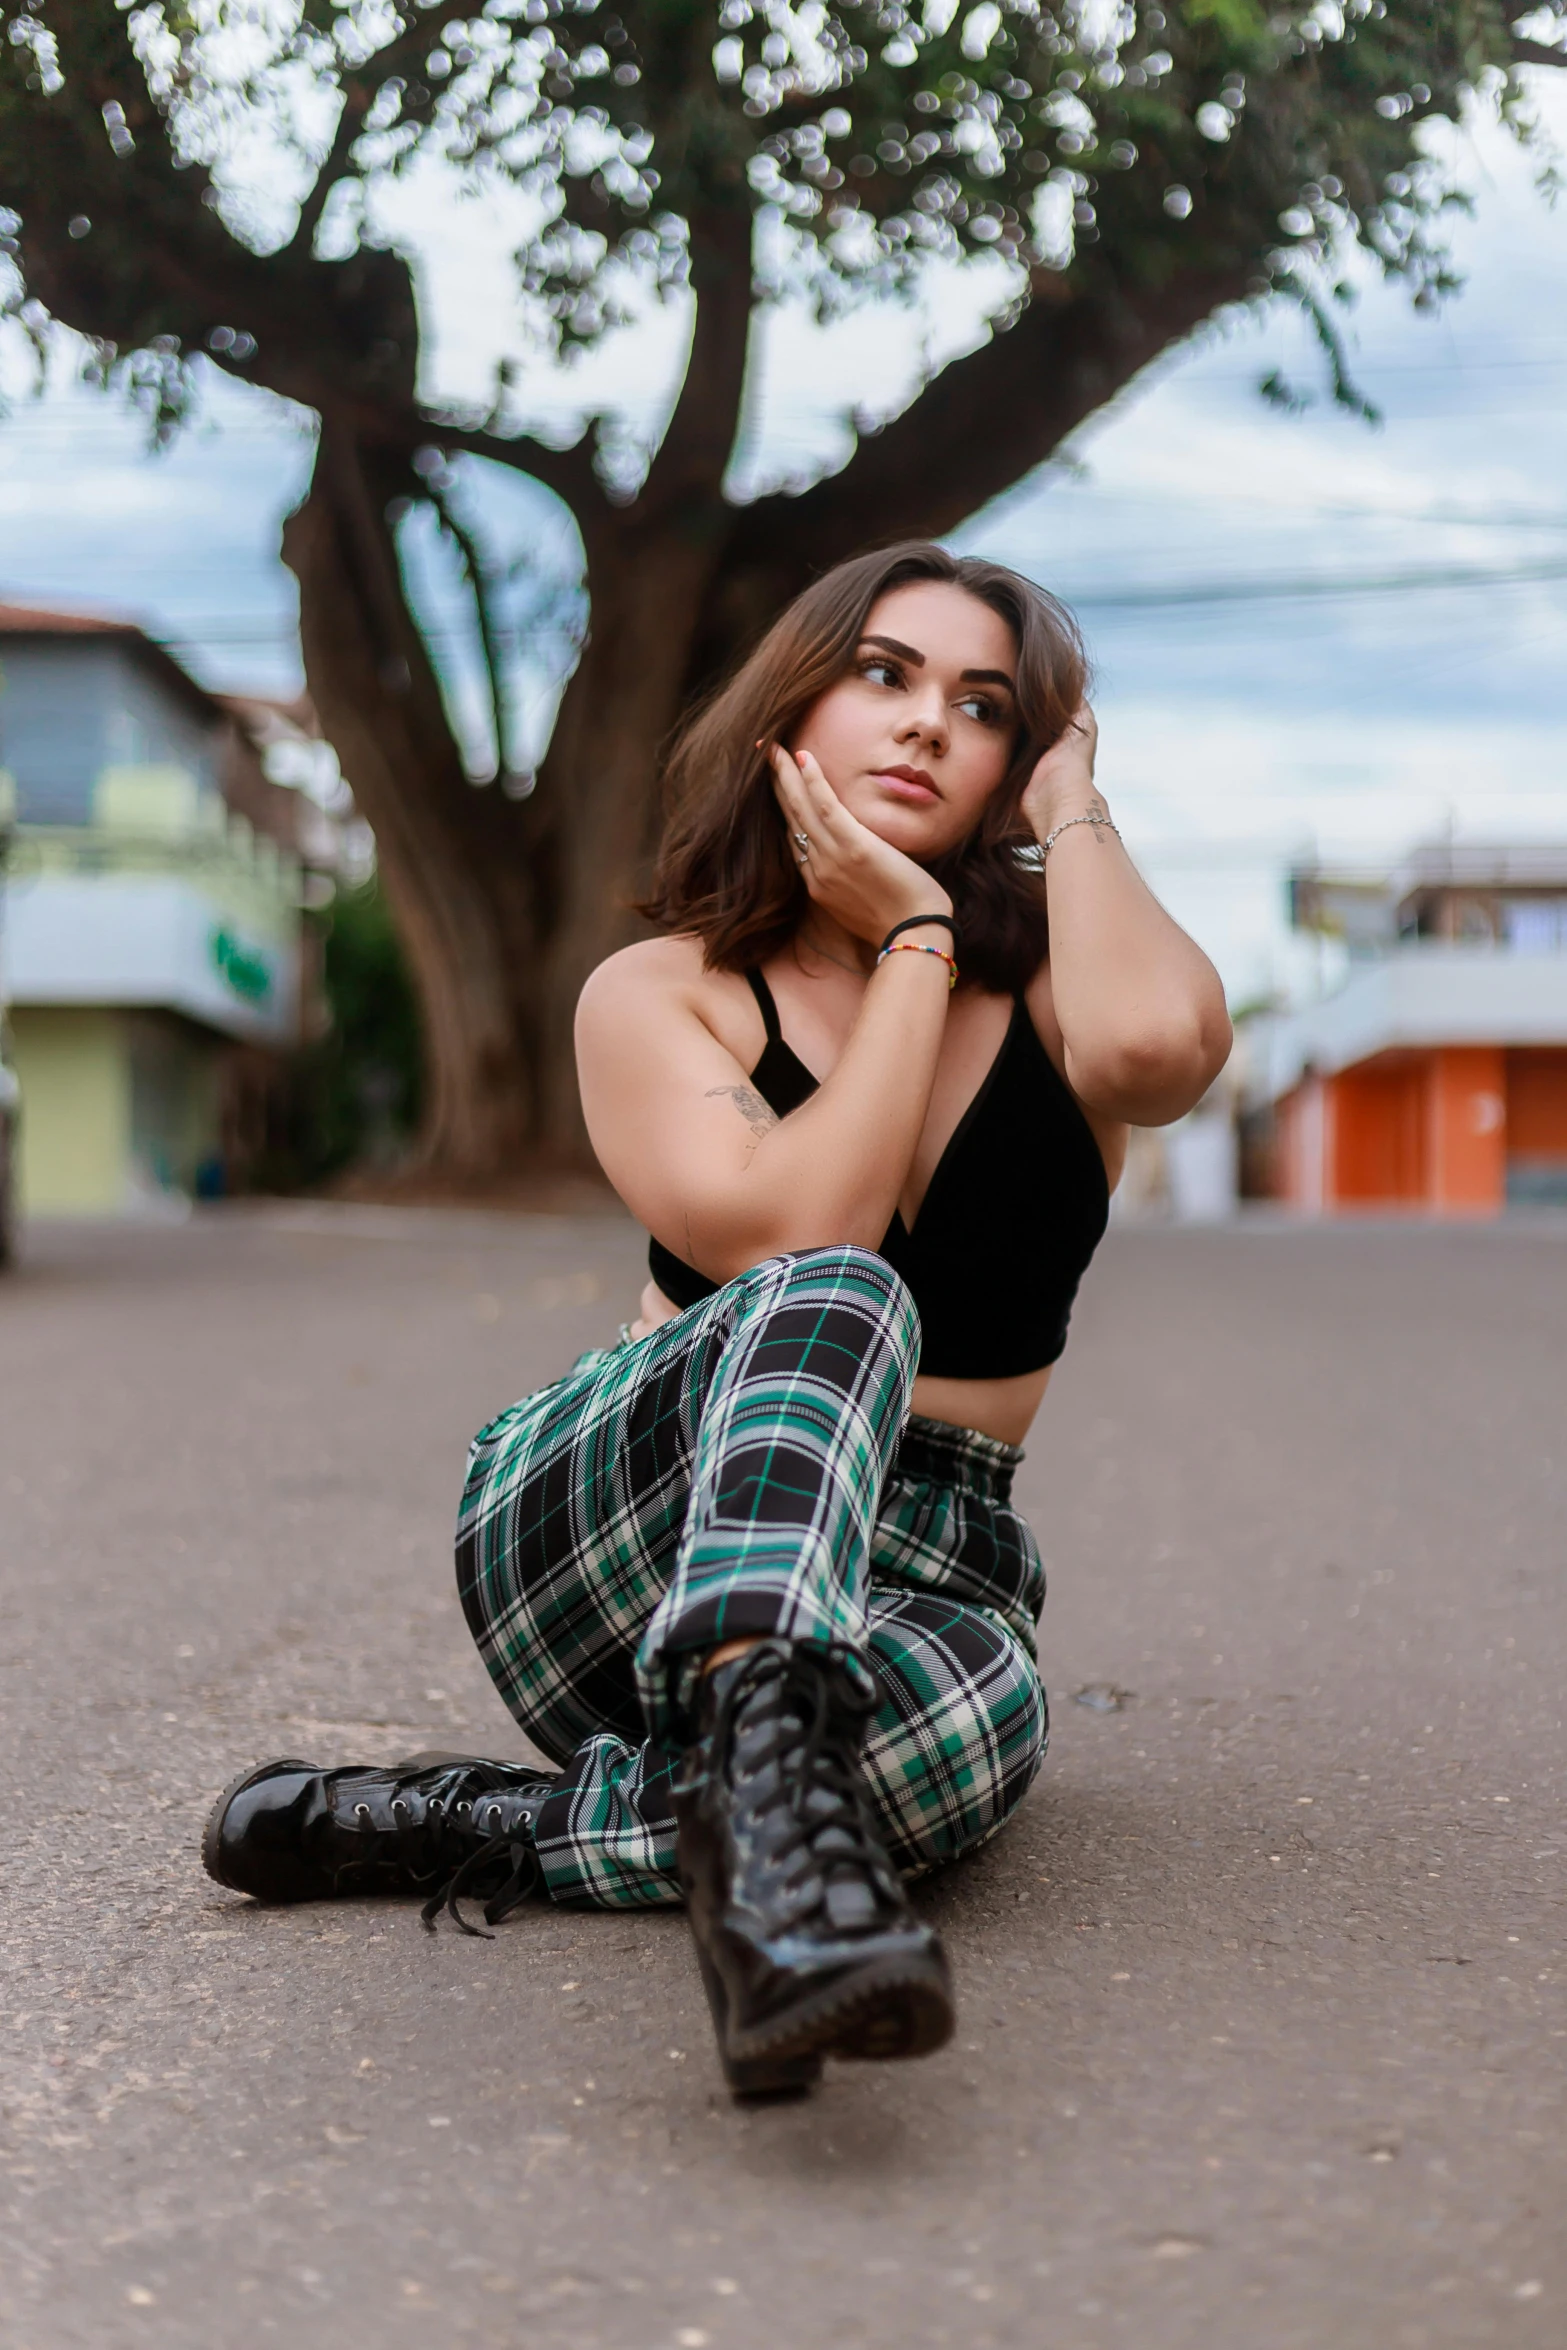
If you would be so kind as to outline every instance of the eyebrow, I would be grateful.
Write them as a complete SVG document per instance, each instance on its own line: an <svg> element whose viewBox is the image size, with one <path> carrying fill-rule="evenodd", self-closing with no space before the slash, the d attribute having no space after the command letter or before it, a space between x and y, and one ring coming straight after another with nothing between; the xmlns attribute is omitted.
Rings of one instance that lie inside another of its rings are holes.
<svg viewBox="0 0 1567 2350"><path fill-rule="evenodd" d="M916 667L925 667L925 656L916 649L888 636L868 632L860 642L877 645L893 653ZM960 682L998 685L1015 697L1016 689L1013 679L1003 671L968 669L961 673Z"/></svg>

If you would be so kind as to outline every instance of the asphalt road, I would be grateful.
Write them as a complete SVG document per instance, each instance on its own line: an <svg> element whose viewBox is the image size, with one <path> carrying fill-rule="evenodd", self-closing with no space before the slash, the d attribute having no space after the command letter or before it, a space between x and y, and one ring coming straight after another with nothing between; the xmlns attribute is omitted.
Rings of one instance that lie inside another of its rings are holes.
<svg viewBox="0 0 1567 2350"><path fill-rule="evenodd" d="M0 1302L0 1726L4 1755L0 2336L7 2349L384 2350L446 2342L534 2350L985 2350L1440 2350L1567 2343L1564 1683L1567 1679L1567 1229L1114 1232L1094 1269L1020 1485L1051 1566L1044 1649L1057 1729L1048 1767L1006 1834L923 1895L950 1940L962 2006L957 2044L923 2065L836 2068L808 2106L737 2112L723 2094L682 1919L525 1910L491 1943L425 1935L404 1903L262 1911L208 1883L196 1858L204 1809L236 1768L274 1752L381 1760L426 1743L525 1752L468 1646L451 1585L448 1528L471 1429L616 1325L636 1290L636 1234L620 1221L282 1207L218 1213L177 1230L39 1232Z"/></svg>

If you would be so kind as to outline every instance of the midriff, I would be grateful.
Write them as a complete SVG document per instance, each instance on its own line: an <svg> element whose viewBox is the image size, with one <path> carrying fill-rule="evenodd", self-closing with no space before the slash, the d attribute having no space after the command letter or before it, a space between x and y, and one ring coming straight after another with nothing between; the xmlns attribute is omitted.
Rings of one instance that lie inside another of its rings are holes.
<svg viewBox="0 0 1567 2350"><path fill-rule="evenodd" d="M1032 1372L991 1380L916 1376L911 1409L920 1416L977 1432L1013 1446L1024 1443L1049 1383L1052 1365ZM643 1337L680 1310L650 1281L641 1293L639 1317L629 1325L632 1337Z"/></svg>

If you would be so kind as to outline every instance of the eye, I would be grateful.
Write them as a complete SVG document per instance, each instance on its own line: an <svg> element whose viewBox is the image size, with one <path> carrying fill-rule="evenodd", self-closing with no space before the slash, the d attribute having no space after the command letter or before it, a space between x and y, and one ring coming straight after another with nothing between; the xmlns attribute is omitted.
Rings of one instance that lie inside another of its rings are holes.
<svg viewBox="0 0 1567 2350"><path fill-rule="evenodd" d="M861 662L858 673L869 681L883 684L895 690L902 687L904 681L903 672L894 661L884 656L874 656Z"/></svg>
<svg viewBox="0 0 1567 2350"><path fill-rule="evenodd" d="M991 726L1004 722L1005 713L997 702L982 694L972 694L965 697L957 704L958 708L972 716L980 724Z"/></svg>

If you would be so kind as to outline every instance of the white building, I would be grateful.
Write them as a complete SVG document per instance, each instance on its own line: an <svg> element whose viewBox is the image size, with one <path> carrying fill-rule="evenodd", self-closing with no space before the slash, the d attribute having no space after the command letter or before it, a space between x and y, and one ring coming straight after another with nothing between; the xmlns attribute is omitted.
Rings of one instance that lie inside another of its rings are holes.
<svg viewBox="0 0 1567 2350"><path fill-rule="evenodd" d="M268 783L252 729L192 681L167 653L130 624L0 606L0 787L16 817L0 944L22 1108L20 1187L24 1211L101 1214L230 1187L247 1156L281 1054L298 1041L308 986L301 925L300 795Z"/></svg>
<svg viewBox="0 0 1567 2350"><path fill-rule="evenodd" d="M1510 1203L1567 1201L1567 848L1557 845L1440 844L1418 850L1392 873L1355 875L1308 868L1292 876L1292 910L1297 925L1342 940L1351 958L1342 985L1318 1002L1251 1022L1244 1042L1249 1106L1273 1120L1273 1190L1309 1215L1387 1209L1449 1215L1495 1215Z"/></svg>

